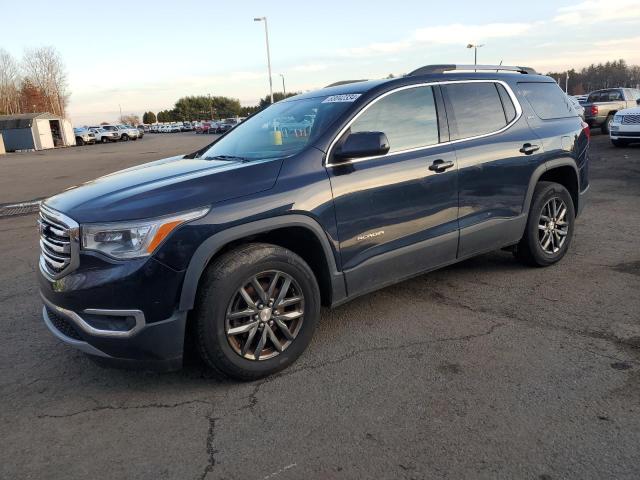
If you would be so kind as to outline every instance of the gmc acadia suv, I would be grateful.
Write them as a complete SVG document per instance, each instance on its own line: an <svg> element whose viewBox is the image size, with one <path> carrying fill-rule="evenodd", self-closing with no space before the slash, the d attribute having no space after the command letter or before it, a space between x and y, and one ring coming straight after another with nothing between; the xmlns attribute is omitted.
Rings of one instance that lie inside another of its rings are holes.
<svg viewBox="0 0 640 480"><path fill-rule="evenodd" d="M288 367L305 350L319 321L321 304L332 307L382 287L495 249L508 248L530 266L549 266L567 253L588 186L589 131L554 80L523 67L425 66L401 78L340 84L281 101L257 113L197 153L160 160L111 174L45 200L40 215L40 281L44 322L57 338L89 354L118 363L141 363L148 367L180 368L186 338L192 336L204 361L215 370L238 379L256 379ZM312 120L310 127L285 134L278 127L292 121Z"/></svg>

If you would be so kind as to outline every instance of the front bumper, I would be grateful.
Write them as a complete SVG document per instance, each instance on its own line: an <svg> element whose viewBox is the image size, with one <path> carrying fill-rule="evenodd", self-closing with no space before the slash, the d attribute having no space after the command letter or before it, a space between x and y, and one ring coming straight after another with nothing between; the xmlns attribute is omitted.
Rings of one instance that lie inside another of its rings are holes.
<svg viewBox="0 0 640 480"><path fill-rule="evenodd" d="M634 124L628 125L630 124L611 123L610 138L613 140L623 139L624 140L633 140L640 141L640 125Z"/></svg>
<svg viewBox="0 0 640 480"><path fill-rule="evenodd" d="M182 360L187 312L177 311L184 272L175 270L152 258L120 262L108 260L97 255L83 254L80 268L57 280L52 279L40 269L38 276L41 294L44 303L43 320L55 336L70 345L91 355L111 360L115 363L138 364L144 367L164 370L179 368Z"/></svg>
<svg viewBox="0 0 640 480"><path fill-rule="evenodd" d="M177 312L166 320L147 325L142 314L135 326L127 332L98 328L86 317L91 316L95 322L96 313L80 313L57 306L43 297L44 304L42 314L45 325L61 341L87 354L101 359L108 364L166 371L178 369L182 366L184 335L186 323L186 312ZM142 312L134 310L117 312L123 316L128 313L135 315ZM103 311L105 319L111 317L113 312Z"/></svg>

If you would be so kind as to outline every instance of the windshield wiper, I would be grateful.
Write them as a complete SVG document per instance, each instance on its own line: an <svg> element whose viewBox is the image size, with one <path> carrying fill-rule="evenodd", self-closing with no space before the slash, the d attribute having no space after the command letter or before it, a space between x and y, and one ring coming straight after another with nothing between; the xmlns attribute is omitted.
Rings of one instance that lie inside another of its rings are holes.
<svg viewBox="0 0 640 480"><path fill-rule="evenodd" d="M206 157L203 159L208 160L214 160L233 161L239 161L244 162L249 160L250 159L244 157L231 155L215 155L217 156Z"/></svg>

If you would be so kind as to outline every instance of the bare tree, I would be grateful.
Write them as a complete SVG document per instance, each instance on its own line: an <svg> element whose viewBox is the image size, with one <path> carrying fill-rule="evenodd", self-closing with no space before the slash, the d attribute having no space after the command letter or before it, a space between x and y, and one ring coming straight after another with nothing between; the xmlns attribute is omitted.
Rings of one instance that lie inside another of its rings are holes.
<svg viewBox="0 0 640 480"><path fill-rule="evenodd" d="M120 123L128 125L131 125L136 126L140 124L140 117L137 115L129 114L131 115L122 115L119 119Z"/></svg>
<svg viewBox="0 0 640 480"><path fill-rule="evenodd" d="M19 113L20 109L20 77L18 65L13 57L5 49L0 49L0 113L11 114Z"/></svg>
<svg viewBox="0 0 640 480"><path fill-rule="evenodd" d="M66 70L59 54L53 47L43 47L35 49L26 50L24 55L22 64L25 77L44 94L53 113L64 117L69 96Z"/></svg>

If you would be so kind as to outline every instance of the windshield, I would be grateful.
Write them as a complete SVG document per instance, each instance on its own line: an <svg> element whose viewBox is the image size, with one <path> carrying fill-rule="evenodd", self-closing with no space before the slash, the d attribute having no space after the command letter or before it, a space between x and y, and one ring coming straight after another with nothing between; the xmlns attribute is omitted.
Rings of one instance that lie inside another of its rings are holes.
<svg viewBox="0 0 640 480"><path fill-rule="evenodd" d="M309 143L325 131L352 103L358 96L350 96L346 101L332 100L341 96L309 98L276 103L241 123L201 156L206 159L234 159L249 160L277 158L293 155L299 152Z"/></svg>

